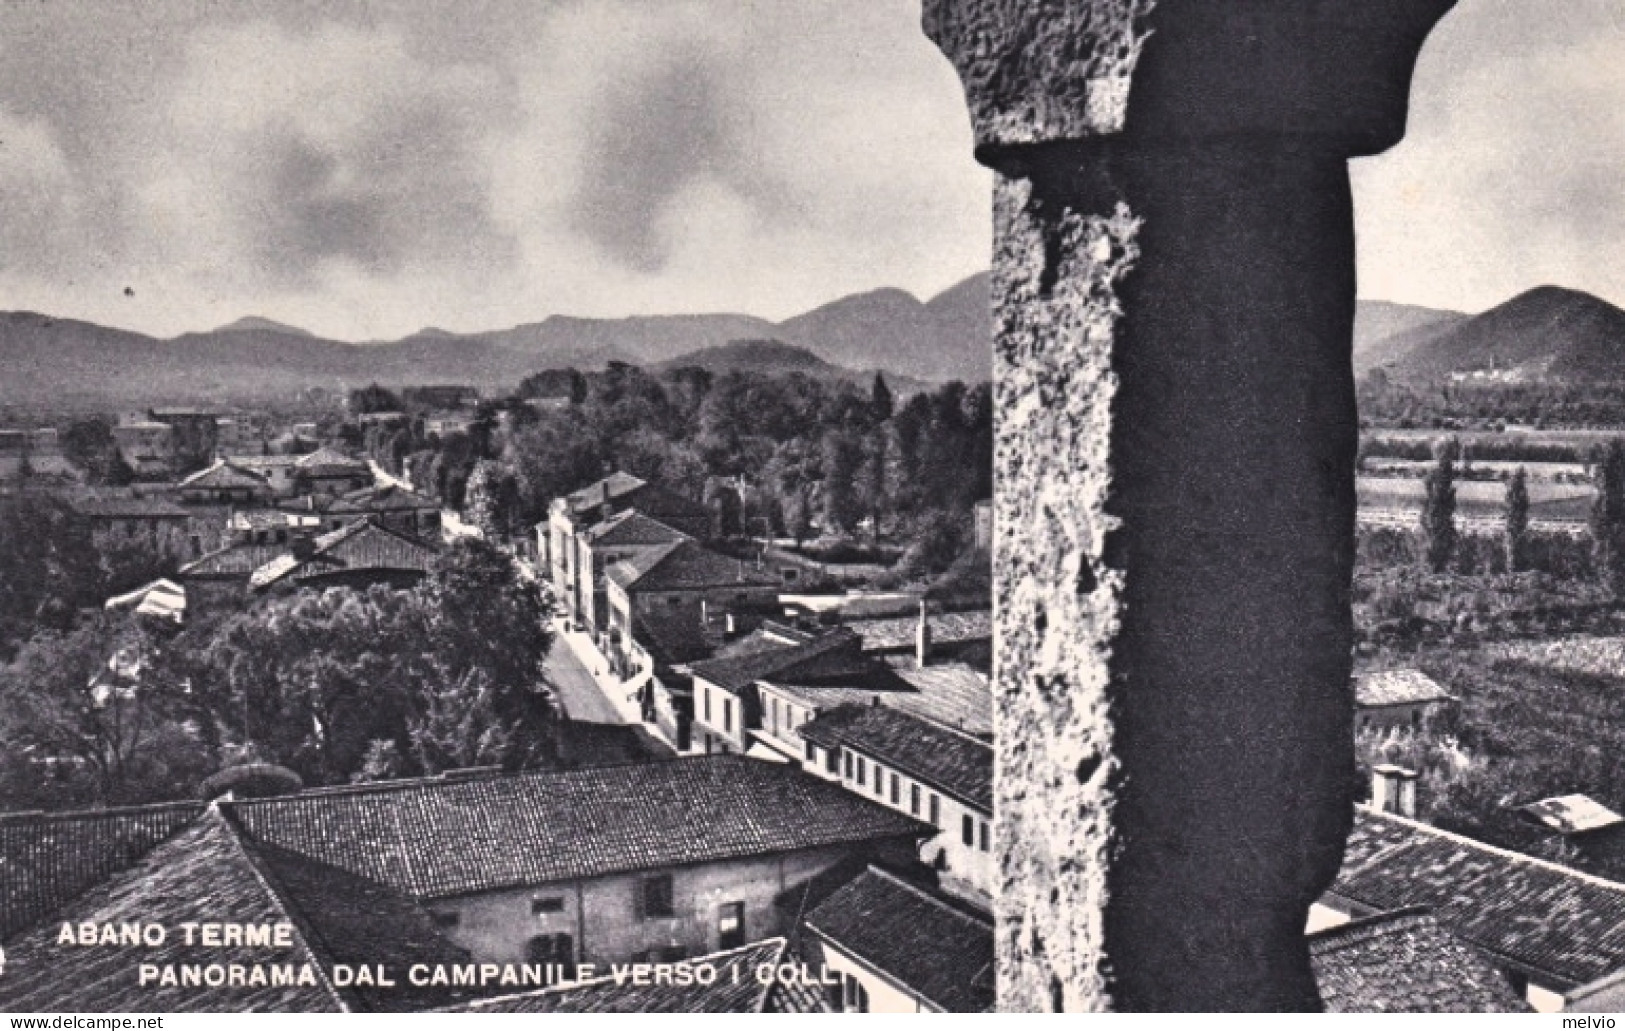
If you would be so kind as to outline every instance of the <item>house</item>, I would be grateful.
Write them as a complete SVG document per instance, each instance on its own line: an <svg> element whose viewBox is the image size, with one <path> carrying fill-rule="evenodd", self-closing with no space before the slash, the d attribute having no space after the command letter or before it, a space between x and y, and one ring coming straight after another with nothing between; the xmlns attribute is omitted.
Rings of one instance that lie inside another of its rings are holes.
<svg viewBox="0 0 1625 1031"><path fill-rule="evenodd" d="M52 427L32 430L0 430L0 483L19 480L26 476L34 481L53 480L68 482L78 481L80 477L63 452L58 431Z"/></svg>
<svg viewBox="0 0 1625 1031"><path fill-rule="evenodd" d="M248 577L250 590L264 590L278 583L291 582L306 587L349 586L364 589L377 583L395 587L409 587L421 581L434 567L439 550L429 543L383 526L370 519L361 519L343 528L315 537L294 539L290 550L259 567Z"/></svg>
<svg viewBox="0 0 1625 1031"><path fill-rule="evenodd" d="M575 539L580 532L630 508L690 537L702 539L710 535L711 513L702 505L629 474L616 472L564 497L552 500L548 521L536 527L539 556L567 620L584 624L591 599L591 577L581 567L581 555Z"/></svg>
<svg viewBox="0 0 1625 1031"><path fill-rule="evenodd" d="M868 662L859 649L859 639L848 630L841 629L786 645L775 642L775 633L760 634L725 654L687 665L685 671L693 680L694 726L699 751L745 753L754 741L751 731L761 728L761 706L757 682L771 678L809 682L849 676L868 668Z"/></svg>
<svg viewBox="0 0 1625 1031"><path fill-rule="evenodd" d="M189 504L226 506L268 504L276 494L267 477L228 460L218 460L207 467L186 477L180 482L176 493L181 501Z"/></svg>
<svg viewBox="0 0 1625 1031"><path fill-rule="evenodd" d="M137 479L148 480L165 479L171 474L174 430L170 425L148 419L143 416L123 418L112 430L113 439L124 461L136 475Z"/></svg>
<svg viewBox="0 0 1625 1031"><path fill-rule="evenodd" d="M323 446L310 453L298 456L291 465L296 495L324 495L336 497L371 487L375 477L368 463L348 456L330 447Z"/></svg>
<svg viewBox="0 0 1625 1031"><path fill-rule="evenodd" d="M633 509L627 509L576 534L578 595L583 600L582 621L589 632L601 639L610 630L610 622L606 570L617 563L631 560L642 554L690 539L687 535Z"/></svg>
<svg viewBox="0 0 1625 1031"><path fill-rule="evenodd" d="M641 548L605 570L605 594L608 618L607 649L620 670L630 669L629 643L634 639L638 622L654 610L683 619L698 631L714 620L733 621L736 632L742 619L754 623L777 606L778 582L741 561L711 552L687 537L666 544ZM591 567L584 562L579 568L582 575L588 575Z"/></svg>
<svg viewBox="0 0 1625 1031"><path fill-rule="evenodd" d="M932 612L922 602L919 613L911 616L843 620L843 624L862 637L864 651L878 655L914 656L922 666L934 661L957 660L988 669L992 637L992 613L989 609L949 612Z"/></svg>
<svg viewBox="0 0 1625 1031"><path fill-rule="evenodd" d="M814 878L855 862L904 862L929 828L786 766L715 756L557 772L510 774L469 771L440 777L339 787L162 812L130 847L94 840L118 811L48 819L0 817L0 842L13 838L34 867L60 872L39 892L5 886L5 898L20 898L25 914L4 913L7 972L0 980L0 1009L12 1011L425 1009L433 1000L400 993L349 989L320 976L335 963L385 964L407 985L410 967L469 964L486 989L547 986L546 969L704 956L787 935L805 888ZM291 927L284 944L271 949L188 949L177 934L138 958L151 964L248 963L315 968L309 984L232 985L150 992L136 1006L137 967L128 950L57 945L59 925L139 920L167 926L223 919Z"/></svg>
<svg viewBox="0 0 1625 1031"><path fill-rule="evenodd" d="M161 498L125 495L81 497L70 502L74 511L89 523L94 544L101 551L132 545L138 545L176 559L195 558L203 553L203 529L195 522L192 511Z"/></svg>
<svg viewBox="0 0 1625 1031"><path fill-rule="evenodd" d="M674 977L658 977L652 972L641 978L615 973L536 991L482 999L448 1008L448 1012L503 1014L615 1013L626 1014L679 1013L810 1013L831 1011L823 991L788 973L765 981L758 974L764 970L781 972L805 966L785 937L777 937L681 962L691 971L709 969L714 975L701 984L698 979L679 984Z"/></svg>
<svg viewBox="0 0 1625 1031"><path fill-rule="evenodd" d="M291 454L239 455L228 456L223 460L233 466L261 477L269 487L272 498L283 499L294 497L298 492L296 477L296 466L300 456Z"/></svg>
<svg viewBox="0 0 1625 1031"><path fill-rule="evenodd" d="M1571 794L1546 799L1519 807L1519 811L1526 819L1548 830L1556 837L1586 857L1594 860L1625 857L1625 818L1584 794Z"/></svg>
<svg viewBox="0 0 1625 1031"><path fill-rule="evenodd" d="M1445 931L1426 909L1405 909L1351 921L1309 935L1311 962L1325 1010L1331 1013L1497 1013L1530 1012L1530 1006L1514 992L1506 977L1481 955Z"/></svg>
<svg viewBox="0 0 1625 1031"><path fill-rule="evenodd" d="M167 425L171 430L169 441L169 456L172 470L177 473L186 473L206 466L214 460L218 447L218 414L201 410L181 408L154 408L147 411L147 421Z"/></svg>
<svg viewBox="0 0 1625 1031"><path fill-rule="evenodd" d="M1456 705L1456 699L1434 680L1415 668L1373 672L1357 678L1355 687L1356 705L1356 730L1382 730L1404 727L1419 728L1450 711Z"/></svg>
<svg viewBox="0 0 1625 1031"><path fill-rule="evenodd" d="M1564 1010L1583 998L1589 1007L1619 1010L1625 1002L1625 885L1448 832L1391 812L1361 805L1357 809L1342 868L1332 887L1311 907L1309 931L1316 932L1361 918L1412 907L1426 907L1442 929L1475 950L1502 973L1533 1008L1543 1013Z"/></svg>
<svg viewBox="0 0 1625 1031"><path fill-rule="evenodd" d="M945 888L955 894L990 905L997 868L992 854L993 812L993 750L990 743L880 703L878 699L869 703L840 705L799 726L798 731L806 747L802 762L806 769L839 782L850 791L928 823L941 832L922 845L921 860L936 870Z"/></svg>
<svg viewBox="0 0 1625 1031"><path fill-rule="evenodd" d="M995 1003L994 933L991 917L873 866L819 903L804 917L806 954L828 969L839 983L831 989L833 1008L847 1012L900 1013L931 1012L987 1012Z"/></svg>
<svg viewBox="0 0 1625 1031"><path fill-rule="evenodd" d="M411 535L427 541L438 540L441 536L442 512L440 503L435 499L397 483L387 483L352 491L322 505L314 503L307 507L320 511L330 528L336 529L358 518L370 518L379 525L396 532Z"/></svg>

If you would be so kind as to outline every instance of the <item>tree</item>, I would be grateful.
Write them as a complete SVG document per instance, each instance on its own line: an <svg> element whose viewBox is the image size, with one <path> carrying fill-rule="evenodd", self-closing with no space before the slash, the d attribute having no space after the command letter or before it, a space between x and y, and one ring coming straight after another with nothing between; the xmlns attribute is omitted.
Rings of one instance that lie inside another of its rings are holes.
<svg viewBox="0 0 1625 1031"><path fill-rule="evenodd" d="M399 398L392 392L374 382L367 387L350 390L347 407L352 414L361 415L382 412L394 412L402 410Z"/></svg>
<svg viewBox="0 0 1625 1031"><path fill-rule="evenodd" d="M1454 461L1459 452L1459 443L1452 438L1438 442L1434 450L1435 464L1427 475L1425 482L1426 493L1421 514L1421 526L1424 536L1425 565L1433 572L1440 573L1448 570L1456 547L1457 533L1455 522L1456 501Z"/></svg>
<svg viewBox="0 0 1625 1031"><path fill-rule="evenodd" d="M1518 572L1527 567L1530 499L1527 485L1525 467L1519 466L1507 483L1505 498L1505 542L1507 571Z"/></svg>
<svg viewBox="0 0 1625 1031"><path fill-rule="evenodd" d="M890 419L893 413L894 401L892 393L881 372L876 371L871 390L873 417L876 422L880 423Z"/></svg>
<svg viewBox="0 0 1625 1031"><path fill-rule="evenodd" d="M1625 439L1615 438L1592 453L1593 476L1596 488L1589 522L1597 568L1615 595L1625 594Z"/></svg>
<svg viewBox="0 0 1625 1031"><path fill-rule="evenodd" d="M832 533L844 533L850 530L860 517L857 478L863 455L859 442L848 431L830 430L825 433L822 443L823 516L826 530Z"/></svg>
<svg viewBox="0 0 1625 1031"><path fill-rule="evenodd" d="M124 460L113 435L111 422L101 416L73 420L62 433L62 445L65 458L83 472L91 485L123 485L129 483L133 474Z"/></svg>

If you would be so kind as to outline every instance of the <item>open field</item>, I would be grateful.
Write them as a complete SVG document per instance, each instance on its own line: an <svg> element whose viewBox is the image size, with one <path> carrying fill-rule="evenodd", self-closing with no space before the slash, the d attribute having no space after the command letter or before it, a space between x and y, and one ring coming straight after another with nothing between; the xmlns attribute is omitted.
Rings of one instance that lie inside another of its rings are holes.
<svg viewBox="0 0 1625 1031"><path fill-rule="evenodd" d="M1583 523L1587 520L1594 492L1590 485L1557 483L1547 480L1531 480L1529 484L1531 521L1539 523ZM1417 513L1422 506L1426 490L1425 481L1416 478L1360 476L1357 481L1358 500L1362 513ZM1455 484L1458 517L1467 521L1502 518L1505 505L1505 484L1494 481L1459 481Z"/></svg>

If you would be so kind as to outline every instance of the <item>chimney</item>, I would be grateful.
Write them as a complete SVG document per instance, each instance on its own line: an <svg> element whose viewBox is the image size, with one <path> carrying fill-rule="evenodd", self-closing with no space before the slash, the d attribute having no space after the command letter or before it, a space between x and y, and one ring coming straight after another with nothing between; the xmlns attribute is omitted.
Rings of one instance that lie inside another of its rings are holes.
<svg viewBox="0 0 1625 1031"><path fill-rule="evenodd" d="M915 640L915 653L917 668L924 668L928 665L931 647L931 635L928 617L928 609L927 602L922 600L920 604L918 625L916 629Z"/></svg>
<svg viewBox="0 0 1625 1031"><path fill-rule="evenodd" d="M1419 776L1416 771L1390 764L1381 764L1373 767L1371 807L1377 811L1415 819L1417 812L1417 783Z"/></svg>

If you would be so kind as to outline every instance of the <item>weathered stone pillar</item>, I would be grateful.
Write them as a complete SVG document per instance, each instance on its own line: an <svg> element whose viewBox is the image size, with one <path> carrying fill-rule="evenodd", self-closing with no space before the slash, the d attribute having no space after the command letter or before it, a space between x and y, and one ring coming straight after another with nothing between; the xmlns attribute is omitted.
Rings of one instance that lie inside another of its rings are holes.
<svg viewBox="0 0 1625 1031"><path fill-rule="evenodd" d="M1385 150L1403 136L1411 70L1425 35L1455 0L925 0L925 30L955 64L965 85L980 160L995 170L996 547L997 835L1002 884L997 907L1001 1009L1318 1009L1303 933L1309 904L1334 878L1351 818L1350 580L1353 556L1356 419L1351 364L1355 245L1346 158Z"/></svg>

